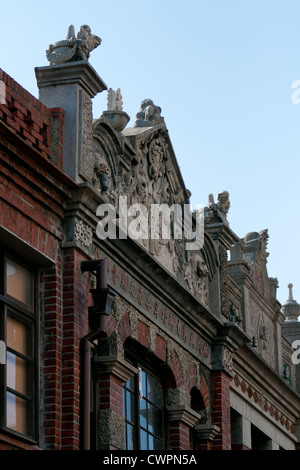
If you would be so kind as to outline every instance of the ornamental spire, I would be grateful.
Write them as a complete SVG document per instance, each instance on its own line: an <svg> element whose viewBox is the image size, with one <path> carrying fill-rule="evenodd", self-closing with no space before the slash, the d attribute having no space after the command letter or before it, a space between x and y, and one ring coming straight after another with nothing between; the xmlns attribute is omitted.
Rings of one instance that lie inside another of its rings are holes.
<svg viewBox="0 0 300 470"><path fill-rule="evenodd" d="M282 311L285 317L286 321L298 321L298 317L300 316L300 306L297 301L293 299L293 284L289 283L287 287L288 287L289 290L288 299L285 303L282 308Z"/></svg>

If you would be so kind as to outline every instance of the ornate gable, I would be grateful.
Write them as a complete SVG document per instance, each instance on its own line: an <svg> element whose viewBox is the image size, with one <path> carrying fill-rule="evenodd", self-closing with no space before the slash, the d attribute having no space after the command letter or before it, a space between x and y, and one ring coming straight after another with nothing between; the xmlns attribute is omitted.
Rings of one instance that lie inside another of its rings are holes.
<svg viewBox="0 0 300 470"><path fill-rule="evenodd" d="M125 129L116 126L124 114L121 104L117 110L110 109L94 122L93 145L95 164L93 182L105 199L119 209L119 196L127 196L127 207L137 204L142 204L151 215L152 205L167 205L170 209L174 204L183 211L184 204L189 204L190 193L185 187L166 126L159 107L155 106L151 100L144 100L138 113L136 121L133 126ZM205 237L206 242L202 249L187 251L184 237L175 236L173 223L170 223L170 237L166 238L160 235L156 238L150 237L142 237L136 240L160 264L198 299L205 305L209 306L209 280L216 270L216 262L214 248L209 236ZM109 91L109 104L115 101L112 91ZM119 89L118 92L119 98L118 103L122 102Z"/></svg>
<svg viewBox="0 0 300 470"><path fill-rule="evenodd" d="M277 279L268 277L267 266L267 259L269 255L267 251L267 247L269 235L267 229L258 232L249 232L241 241L243 248L243 258L248 264L251 270L251 276L254 286L267 301L272 302L276 296L276 289L278 285Z"/></svg>

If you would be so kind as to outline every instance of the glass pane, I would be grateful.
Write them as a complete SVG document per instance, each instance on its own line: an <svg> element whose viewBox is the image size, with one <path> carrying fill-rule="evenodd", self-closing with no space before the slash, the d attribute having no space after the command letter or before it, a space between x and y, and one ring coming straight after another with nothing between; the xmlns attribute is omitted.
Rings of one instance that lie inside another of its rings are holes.
<svg viewBox="0 0 300 470"><path fill-rule="evenodd" d="M134 394L128 391L126 391L126 419L131 422L134 423L135 419L135 398Z"/></svg>
<svg viewBox="0 0 300 470"><path fill-rule="evenodd" d="M161 410L155 407L150 405L150 407L148 404L148 431L154 434L159 437L162 437L162 422L163 422L162 418L162 414Z"/></svg>
<svg viewBox="0 0 300 470"><path fill-rule="evenodd" d="M160 407L162 407L162 388L159 382L152 376L148 374L147 377L147 396L148 400Z"/></svg>
<svg viewBox="0 0 300 470"><path fill-rule="evenodd" d="M7 347L13 349L18 352L25 355L29 353L27 345L30 339L30 335L29 326L22 323L16 319L9 315L7 317Z"/></svg>
<svg viewBox="0 0 300 470"><path fill-rule="evenodd" d="M160 440L156 438L154 438L154 450L163 450L163 441Z"/></svg>
<svg viewBox="0 0 300 470"><path fill-rule="evenodd" d="M27 414L26 409L28 405L24 399L20 398L9 392L7 394L7 427L12 429L23 434L27 434L26 425L26 416Z"/></svg>
<svg viewBox="0 0 300 470"><path fill-rule="evenodd" d="M148 449L150 450L154 450L154 438L153 436L149 434L148 437Z"/></svg>
<svg viewBox="0 0 300 470"><path fill-rule="evenodd" d="M147 450L148 447L147 442L147 433L143 430L141 428L140 433L140 450Z"/></svg>
<svg viewBox="0 0 300 470"><path fill-rule="evenodd" d="M128 379L126 383L126 388L133 392L134 392L134 377L132 377Z"/></svg>
<svg viewBox="0 0 300 470"><path fill-rule="evenodd" d="M154 379L153 378L151 375L147 374L147 396L148 400L149 400L153 402L153 399L152 399L154 395L153 384Z"/></svg>
<svg viewBox="0 0 300 470"><path fill-rule="evenodd" d="M28 393L26 385L26 361L23 359L18 357L10 352L7 352L7 385L8 387L17 391L20 393L24 394Z"/></svg>
<svg viewBox="0 0 300 470"><path fill-rule="evenodd" d="M143 428L147 429L147 402L144 400L146 399L143 399L139 401L140 407L140 426L145 427Z"/></svg>
<svg viewBox="0 0 300 470"><path fill-rule="evenodd" d="M22 302L32 308L33 302L32 293L33 278L33 274L27 269L11 260L7 260L6 271L6 288L7 294Z"/></svg>

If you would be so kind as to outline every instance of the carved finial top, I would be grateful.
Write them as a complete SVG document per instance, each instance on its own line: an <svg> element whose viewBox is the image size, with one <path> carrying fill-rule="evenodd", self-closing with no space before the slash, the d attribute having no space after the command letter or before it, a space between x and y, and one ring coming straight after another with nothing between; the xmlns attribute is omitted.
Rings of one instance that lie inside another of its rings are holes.
<svg viewBox="0 0 300 470"><path fill-rule="evenodd" d="M120 88L119 87L116 91L111 89L110 87L108 91L107 104L107 110L110 111L115 110L122 111L123 109L123 104L121 92Z"/></svg>
<svg viewBox="0 0 300 470"><path fill-rule="evenodd" d="M205 210L205 220L207 224L216 221L221 221L228 225L227 216L230 206L229 191L223 191L217 194L217 197L215 202L213 194L210 194L208 198L208 204Z"/></svg>
<svg viewBox="0 0 300 470"><path fill-rule="evenodd" d="M68 29L66 40L59 41L53 44L51 44L46 52L46 56L51 65L55 65L80 60L88 60L90 56L90 52L101 44L101 38L91 33L91 28L87 25L82 25L75 38L75 29L73 25L70 25Z"/></svg>
<svg viewBox="0 0 300 470"><path fill-rule="evenodd" d="M285 316L286 321L298 321L298 317L300 316L300 306L297 301L293 299L293 291L292 293L293 284L289 283L287 287L288 287L289 291L288 299L282 307L282 311Z"/></svg>
<svg viewBox="0 0 300 470"><path fill-rule="evenodd" d="M294 300L293 297L293 291L292 293L293 284L289 283L288 286L289 291L289 295L288 299L289 301L293 301Z"/></svg>
<svg viewBox="0 0 300 470"><path fill-rule="evenodd" d="M217 196L216 205L217 203L218 210L224 214L224 217L227 217L227 213L229 212L230 205L229 192L227 191L221 191Z"/></svg>
<svg viewBox="0 0 300 470"><path fill-rule="evenodd" d="M136 116L136 121L133 127L150 127L160 123L164 122L164 118L161 115L161 108L155 105L151 99L146 99L141 102L140 109Z"/></svg>

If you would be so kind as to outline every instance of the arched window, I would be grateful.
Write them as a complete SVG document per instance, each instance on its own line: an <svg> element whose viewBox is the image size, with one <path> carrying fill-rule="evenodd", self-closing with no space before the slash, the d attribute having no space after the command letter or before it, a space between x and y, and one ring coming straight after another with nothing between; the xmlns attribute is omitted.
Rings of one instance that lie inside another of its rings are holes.
<svg viewBox="0 0 300 470"><path fill-rule="evenodd" d="M137 363L138 373L127 381L123 388L123 415L125 422L125 450L161 450L165 448L165 410L164 389L161 379L143 366Z"/></svg>

